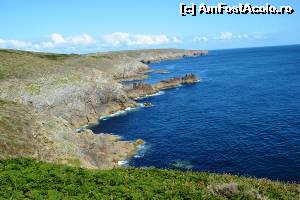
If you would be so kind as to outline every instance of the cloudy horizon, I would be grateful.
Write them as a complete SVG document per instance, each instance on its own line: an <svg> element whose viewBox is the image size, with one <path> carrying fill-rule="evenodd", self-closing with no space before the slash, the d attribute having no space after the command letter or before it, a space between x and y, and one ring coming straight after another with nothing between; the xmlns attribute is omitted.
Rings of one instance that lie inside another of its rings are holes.
<svg viewBox="0 0 300 200"><path fill-rule="evenodd" d="M168 0L163 2L156 0L150 2L120 1L112 3L105 1L101 2L92 0L87 5L85 1L78 0L72 4L56 0L41 2L30 0L25 2L19 1L5 1L0 2L0 21L1 25L0 34L0 48L4 48L62 53L86 53L102 51L137 49L170 48L195 49L203 49L210 50L283 45L300 44L300 39L298 35L300 27L296 25L299 19L297 12L291 15L260 15L256 16L244 15L237 16L231 15L206 15L193 17L189 16L184 17L180 15L179 10L180 3L188 1ZM300 8L293 0L286 0L285 4L293 6L296 11ZM277 5L282 5L280 1L272 0L268 2ZM262 1L254 0L252 4L261 5ZM212 5L219 1L211 0ZM233 5L239 1L232 1Z"/></svg>

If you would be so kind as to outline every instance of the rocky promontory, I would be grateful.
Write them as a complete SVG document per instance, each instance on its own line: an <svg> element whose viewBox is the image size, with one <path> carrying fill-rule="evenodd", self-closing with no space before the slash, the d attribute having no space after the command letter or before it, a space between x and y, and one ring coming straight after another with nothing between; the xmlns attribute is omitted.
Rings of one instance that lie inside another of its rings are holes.
<svg viewBox="0 0 300 200"><path fill-rule="evenodd" d="M181 51L183 50L173 49L169 49L162 53L159 51L157 55L148 56L142 59L141 62L147 64L163 61L162 60L178 59L184 57L190 57L207 55L208 53L208 51L199 50Z"/></svg>
<svg viewBox="0 0 300 200"><path fill-rule="evenodd" d="M127 96L131 98L132 99L149 96L154 94L162 90L177 87L181 85L188 84L192 84L200 81L200 80L196 75L192 74L186 74L185 76L181 77L176 77L169 79L160 81L159 83L151 85L146 83L144 83L141 81L137 83L133 83L133 84L129 86L128 85L126 90L127 92Z"/></svg>
<svg viewBox="0 0 300 200"><path fill-rule="evenodd" d="M185 76L181 77L177 77L166 80L163 80L159 82L160 83L154 85L155 88L159 90L161 90L176 87L183 84L190 84L195 83L200 81L200 80L196 75L192 74L186 74Z"/></svg>
<svg viewBox="0 0 300 200"><path fill-rule="evenodd" d="M143 86L143 90L137 88L141 86L135 86L136 94L121 83L122 80L145 78L145 71L151 69L145 63L191 56L206 55L206 51L192 51L173 49L108 52L82 55L76 54L56 54L0 49L0 154L0 158L21 157L30 157L49 162L62 163L90 168L111 168L117 166L118 161L126 159L134 153L141 140L133 141L124 141L110 133L96 134L84 128L79 134L75 130L85 125L96 123L101 116L108 115L117 111L138 106L133 97L143 96L142 90L146 95L154 92L181 84L195 82L197 78L192 75L160 82L155 85Z"/></svg>

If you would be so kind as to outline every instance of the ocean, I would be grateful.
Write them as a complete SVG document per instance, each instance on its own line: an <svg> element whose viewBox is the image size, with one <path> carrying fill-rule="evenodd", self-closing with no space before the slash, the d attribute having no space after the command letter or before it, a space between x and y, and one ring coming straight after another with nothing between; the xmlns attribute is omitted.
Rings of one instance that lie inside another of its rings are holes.
<svg viewBox="0 0 300 200"><path fill-rule="evenodd" d="M166 90L158 95L139 100L141 102L151 102L154 106L136 109L120 115L102 120L92 130L97 133L106 132L120 135L125 140L143 139L146 143L141 147L137 155L127 162L129 166L140 167L150 167L235 174L248 176L263 177L276 180L300 182L300 45L286 46L240 49L210 51L208 56L186 58L150 64L152 69L165 69L171 73L165 74L150 73L150 78L144 82L154 83L167 78L193 73L202 78L202 82Z"/></svg>

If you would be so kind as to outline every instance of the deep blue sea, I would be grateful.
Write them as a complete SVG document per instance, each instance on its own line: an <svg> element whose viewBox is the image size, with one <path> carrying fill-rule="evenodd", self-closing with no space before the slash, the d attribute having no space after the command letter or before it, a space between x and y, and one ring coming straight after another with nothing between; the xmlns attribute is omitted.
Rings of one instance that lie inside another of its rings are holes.
<svg viewBox="0 0 300 200"><path fill-rule="evenodd" d="M170 74L160 74L150 73L151 77L146 82L154 83L167 78L193 73L202 78L202 82L167 90L163 94L140 100L142 102L150 102L155 106L147 108L143 108L115 117L102 120L98 126L91 128L96 132L105 132L118 134L126 140L144 139L146 143L137 155L129 161L129 166L168 168L183 170L203 171L225 173L268 178L278 180L300 182L300 45L295 46L285 46L211 51L208 56L188 58L163 62L149 65L154 69L167 69Z"/></svg>

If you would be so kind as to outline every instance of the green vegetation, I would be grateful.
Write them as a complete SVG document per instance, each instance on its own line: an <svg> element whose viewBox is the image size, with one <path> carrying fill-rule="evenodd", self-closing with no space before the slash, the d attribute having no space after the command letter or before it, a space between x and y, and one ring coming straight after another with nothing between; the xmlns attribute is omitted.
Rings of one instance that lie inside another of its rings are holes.
<svg viewBox="0 0 300 200"><path fill-rule="evenodd" d="M80 56L76 54L62 54L50 53L36 52L24 51L20 50L4 49L0 49L0 54L4 53L8 54L23 55L31 56L36 57L43 58L51 60L59 60L67 58L76 57Z"/></svg>
<svg viewBox="0 0 300 200"><path fill-rule="evenodd" d="M113 58L111 56L105 55L91 55L88 57L101 60L107 59L108 60L112 60Z"/></svg>
<svg viewBox="0 0 300 200"><path fill-rule="evenodd" d="M9 156L16 156L29 155L33 154L34 147L33 140L34 139L31 133L32 126L35 120L26 106L12 102L8 101L0 100L0 158L5 158Z"/></svg>
<svg viewBox="0 0 300 200"><path fill-rule="evenodd" d="M81 80L81 76L78 74L74 73L74 74L63 76L65 77L56 77L52 78L54 79L51 84L51 85L55 86L56 85L60 85L67 84L71 82L79 82Z"/></svg>
<svg viewBox="0 0 300 200"><path fill-rule="evenodd" d="M79 57L79 55L73 54L53 54L41 53L37 53L36 56L40 58L44 58L49 60L60 61L61 61L67 58Z"/></svg>
<svg viewBox="0 0 300 200"><path fill-rule="evenodd" d="M40 94L41 90L41 85L34 83L30 83L25 86L25 91L29 92L31 94Z"/></svg>
<svg viewBox="0 0 300 200"><path fill-rule="evenodd" d="M101 70L105 72L111 73L115 73L118 69L113 65L120 62L118 54L107 55L103 54L86 55L70 54L58 54L48 53L34 52L15 50L4 49L0 49L0 81L11 78L24 79L31 79L39 77L46 77L53 74L58 75L67 75L75 73L81 73L83 74L87 71L91 69L96 69Z"/></svg>
<svg viewBox="0 0 300 200"><path fill-rule="evenodd" d="M287 184L261 179L256 179L226 175L220 175L209 173L184 172L154 169L133 169L93 170L50 164L23 158L9 160L0 160L0 199L85 199L295 199L299 199L299 185L295 184Z"/></svg>
<svg viewBox="0 0 300 200"><path fill-rule="evenodd" d="M22 51L14 50L10 50L0 49L0 80L9 78L13 77L18 79L38 77L40 73L41 74L48 74L53 73L59 69L59 66L63 65L63 61L72 56L69 55L59 54L51 54L37 53Z"/></svg>

